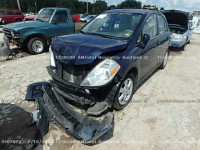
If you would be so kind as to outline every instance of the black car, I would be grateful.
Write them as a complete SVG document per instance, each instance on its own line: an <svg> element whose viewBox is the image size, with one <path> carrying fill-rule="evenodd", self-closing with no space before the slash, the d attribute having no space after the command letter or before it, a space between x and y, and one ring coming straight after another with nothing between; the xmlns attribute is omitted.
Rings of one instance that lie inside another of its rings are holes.
<svg viewBox="0 0 200 150"><path fill-rule="evenodd" d="M37 113L40 114L40 119L35 118L40 126L43 122L42 119L47 119L57 124L62 129L77 138L82 140L89 141L96 139L113 127L113 115L108 113L103 121L98 121L91 118L90 115L95 116L101 115L106 110L113 107L118 110L122 109L128 105L138 85L151 73L158 68L163 69L167 63L169 53L170 33L166 19L163 14L157 11L129 9L124 9L120 10L115 10L107 11L99 15L87 24L81 29L80 33L66 36L56 37L53 40L50 54L51 64L47 69L52 79L49 83L37 83L29 86L27 94L27 99L32 100L36 99L39 104ZM84 110L84 115L75 111L78 107Z"/></svg>

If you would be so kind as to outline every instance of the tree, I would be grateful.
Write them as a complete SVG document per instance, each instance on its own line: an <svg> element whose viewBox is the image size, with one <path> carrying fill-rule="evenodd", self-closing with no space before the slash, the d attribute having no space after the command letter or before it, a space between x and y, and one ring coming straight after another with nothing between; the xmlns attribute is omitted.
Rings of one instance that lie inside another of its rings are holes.
<svg viewBox="0 0 200 150"><path fill-rule="evenodd" d="M142 3L140 1L132 0L125 0L125 1L121 3L116 7L124 9L127 8L140 9L142 8Z"/></svg>
<svg viewBox="0 0 200 150"><path fill-rule="evenodd" d="M160 10L165 10L164 7L161 7Z"/></svg>
<svg viewBox="0 0 200 150"><path fill-rule="evenodd" d="M96 2L94 5L95 8L94 11L95 14L99 14L109 9L108 8L108 7L106 2L104 1L99 1L101 0L97 1Z"/></svg>

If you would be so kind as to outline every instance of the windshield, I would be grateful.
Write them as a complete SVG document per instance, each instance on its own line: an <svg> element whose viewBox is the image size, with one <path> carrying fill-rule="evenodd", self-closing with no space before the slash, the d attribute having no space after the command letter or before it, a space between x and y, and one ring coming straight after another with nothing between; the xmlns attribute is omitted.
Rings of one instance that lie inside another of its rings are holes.
<svg viewBox="0 0 200 150"><path fill-rule="evenodd" d="M128 39L132 36L142 17L143 16L139 14L127 13L109 13L107 14L102 14L98 16L89 23L83 28L81 32L87 34L91 34L108 37L112 38L124 39Z"/></svg>
<svg viewBox="0 0 200 150"><path fill-rule="evenodd" d="M54 9L42 9L39 13L36 19L37 20L44 22L49 22L49 21L51 18L54 12Z"/></svg>

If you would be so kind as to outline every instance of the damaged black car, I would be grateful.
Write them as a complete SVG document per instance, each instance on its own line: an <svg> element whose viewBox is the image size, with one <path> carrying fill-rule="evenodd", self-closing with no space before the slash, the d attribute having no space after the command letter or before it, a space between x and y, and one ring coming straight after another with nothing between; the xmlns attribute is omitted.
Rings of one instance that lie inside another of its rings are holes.
<svg viewBox="0 0 200 150"><path fill-rule="evenodd" d="M121 10L113 10L104 12L96 17L84 26L78 34L55 37L52 41L50 53L50 66L47 67L47 71L52 78L49 82L36 83L29 86L27 92L26 99L31 100L36 100L38 104L38 109L33 113L33 122L36 122L43 136L48 132L48 121L53 122L57 126L67 133L80 140L88 141L92 141L99 138L108 131L113 128L113 121L114 117L108 108L113 108L120 110L126 107L132 99L134 93L138 85L157 68L164 69L167 63L169 53L170 33L166 19L161 13L157 11L129 9L123 9Z"/></svg>

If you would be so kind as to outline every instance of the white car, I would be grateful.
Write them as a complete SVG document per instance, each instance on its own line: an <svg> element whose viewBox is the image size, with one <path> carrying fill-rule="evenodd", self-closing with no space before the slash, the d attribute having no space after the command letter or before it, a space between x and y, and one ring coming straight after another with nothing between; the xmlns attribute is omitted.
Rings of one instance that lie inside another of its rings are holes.
<svg viewBox="0 0 200 150"><path fill-rule="evenodd" d="M97 16L95 15L88 15L88 16L84 18L80 18L80 21L86 23L93 19L93 18Z"/></svg>

